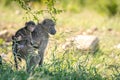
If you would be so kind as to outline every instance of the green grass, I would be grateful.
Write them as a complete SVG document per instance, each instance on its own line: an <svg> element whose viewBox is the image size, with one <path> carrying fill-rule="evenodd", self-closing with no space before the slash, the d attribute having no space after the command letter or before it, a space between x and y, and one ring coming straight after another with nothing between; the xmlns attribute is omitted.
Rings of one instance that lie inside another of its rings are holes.
<svg viewBox="0 0 120 80"><path fill-rule="evenodd" d="M1 39L0 40L0 54L4 53L8 55L9 59L10 60L3 60L3 64L0 68L0 80L120 80L120 53L119 49L114 49L113 47L118 44L120 43L120 37L119 39L120 33L119 34L120 28L120 24L119 22L120 20L118 16L116 16L109 18L106 16L101 15L93 11L86 9L79 13L65 12L64 12L58 15L57 16L57 26L56 24L57 34L54 36L50 36L50 39L48 47L46 51L44 63L43 67L38 67L30 74L25 73L25 69L21 67L20 71L16 71L14 66L13 57L11 54L11 42L7 43ZM69 38L76 35L81 34L84 32L88 33L86 31L95 27L99 28L98 29L97 31L92 33L92 35L96 35L100 39L99 46L99 50L94 54L85 54L75 48L75 46L72 46L66 50L61 49L61 45L65 43L67 38ZM4 8L0 8L1 11L3 11L3 15L1 16L0 21L5 24L4 26L0 27L0 31L5 30L3 29L12 30L10 29L12 28L7 25L9 24L13 25L14 24L18 26L19 27L13 26L15 27L11 29L15 31L14 32L23 25L25 21L25 20L21 18L25 15L22 13L18 15L13 14L14 10L12 11L8 9ZM111 27L112 31L108 31Z"/></svg>

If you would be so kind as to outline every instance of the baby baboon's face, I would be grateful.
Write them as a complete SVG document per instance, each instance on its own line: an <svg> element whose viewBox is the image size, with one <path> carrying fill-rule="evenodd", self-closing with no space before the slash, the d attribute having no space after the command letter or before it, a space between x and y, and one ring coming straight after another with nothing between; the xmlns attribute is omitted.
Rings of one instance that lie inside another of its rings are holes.
<svg viewBox="0 0 120 80"><path fill-rule="evenodd" d="M31 32L33 32L35 28L35 25L29 25L29 27L28 27Z"/></svg>
<svg viewBox="0 0 120 80"><path fill-rule="evenodd" d="M49 33L52 35L55 35L56 34L55 23L53 20L49 19L45 19L43 22L44 29Z"/></svg>
<svg viewBox="0 0 120 80"><path fill-rule="evenodd" d="M26 22L25 25L30 32L33 32L36 26L34 22L32 21L28 21L30 22Z"/></svg>

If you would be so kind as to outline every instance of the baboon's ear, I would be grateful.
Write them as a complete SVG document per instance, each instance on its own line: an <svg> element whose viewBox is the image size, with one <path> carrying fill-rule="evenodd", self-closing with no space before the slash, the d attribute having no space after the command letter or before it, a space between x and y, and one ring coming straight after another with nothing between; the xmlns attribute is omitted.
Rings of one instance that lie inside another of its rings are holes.
<svg viewBox="0 0 120 80"><path fill-rule="evenodd" d="M43 23L44 26L46 23L45 19L42 23Z"/></svg>

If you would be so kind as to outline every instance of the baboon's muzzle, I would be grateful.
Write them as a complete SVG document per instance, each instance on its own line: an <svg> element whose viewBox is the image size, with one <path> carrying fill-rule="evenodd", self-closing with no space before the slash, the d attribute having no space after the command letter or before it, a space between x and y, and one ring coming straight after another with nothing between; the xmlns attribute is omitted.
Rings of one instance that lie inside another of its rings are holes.
<svg viewBox="0 0 120 80"><path fill-rule="evenodd" d="M55 35L56 34L56 30L51 30L50 33L51 35Z"/></svg>

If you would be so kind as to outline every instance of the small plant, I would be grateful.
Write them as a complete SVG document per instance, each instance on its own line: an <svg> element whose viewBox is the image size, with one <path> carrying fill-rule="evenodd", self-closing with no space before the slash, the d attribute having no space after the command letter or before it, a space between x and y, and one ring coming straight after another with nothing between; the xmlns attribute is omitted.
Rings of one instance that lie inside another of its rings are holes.
<svg viewBox="0 0 120 80"><path fill-rule="evenodd" d="M28 19L32 19L32 18L38 22L39 22L39 18L41 14L42 16L44 13L48 13L55 22L56 20L55 15L60 13L63 11L55 8L55 4L56 0L48 0L44 1L45 5L46 5L46 9L39 10L35 10L30 7L32 6L29 6L29 3L32 1L28 0L13 0L19 3L22 8L26 11L27 16L24 18Z"/></svg>

